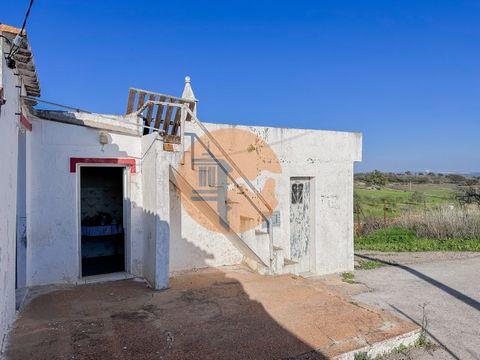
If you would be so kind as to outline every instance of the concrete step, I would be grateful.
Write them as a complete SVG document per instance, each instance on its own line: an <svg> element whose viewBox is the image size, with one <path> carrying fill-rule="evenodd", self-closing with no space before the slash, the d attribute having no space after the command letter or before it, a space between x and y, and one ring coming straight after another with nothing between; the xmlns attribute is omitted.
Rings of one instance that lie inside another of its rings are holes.
<svg viewBox="0 0 480 360"><path fill-rule="evenodd" d="M282 272L283 274L287 273L291 274L298 275L298 270L297 268L298 262L292 260L287 258L285 258L284 261L284 266Z"/></svg>
<svg viewBox="0 0 480 360"><path fill-rule="evenodd" d="M284 258L284 262L285 266L291 265L295 265L299 263L297 262L287 258Z"/></svg>

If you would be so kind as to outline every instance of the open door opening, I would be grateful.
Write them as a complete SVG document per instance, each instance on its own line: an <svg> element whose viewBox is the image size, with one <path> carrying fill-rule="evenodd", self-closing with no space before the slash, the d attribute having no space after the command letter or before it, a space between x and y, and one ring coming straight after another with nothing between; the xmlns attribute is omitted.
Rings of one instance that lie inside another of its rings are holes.
<svg viewBox="0 0 480 360"><path fill-rule="evenodd" d="M123 177L124 167L80 167L80 174L81 202L80 206L81 214L81 273L83 277L125 271L125 246L124 223L124 192Z"/></svg>

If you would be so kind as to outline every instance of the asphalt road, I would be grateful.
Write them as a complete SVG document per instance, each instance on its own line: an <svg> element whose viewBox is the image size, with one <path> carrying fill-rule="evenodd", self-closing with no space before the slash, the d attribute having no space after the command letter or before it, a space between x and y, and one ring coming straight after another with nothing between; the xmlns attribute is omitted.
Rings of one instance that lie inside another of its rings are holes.
<svg viewBox="0 0 480 360"><path fill-rule="evenodd" d="M368 287L369 291L353 296L356 301L374 305L394 312L419 324L425 316L427 323L426 329L432 340L440 345L435 351L415 350L406 355L394 357L413 359L480 359L480 253L461 254L457 253L424 253L382 254L370 252L358 253L359 257L380 259L390 265L372 270L355 270L355 279Z"/></svg>

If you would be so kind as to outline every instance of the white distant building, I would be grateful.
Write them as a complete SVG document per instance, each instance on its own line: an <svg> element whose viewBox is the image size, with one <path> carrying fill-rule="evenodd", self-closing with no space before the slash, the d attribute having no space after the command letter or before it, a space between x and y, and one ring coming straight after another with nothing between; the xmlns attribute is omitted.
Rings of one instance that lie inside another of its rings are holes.
<svg viewBox="0 0 480 360"><path fill-rule="evenodd" d="M15 313L15 293L34 285L65 283L77 284L98 279L143 278L154 288L167 288L172 273L201 267L230 265L243 263L264 274L323 274L353 270L353 163L361 160L361 134L357 133L205 123L197 119L197 103L188 77L181 98L131 88L125 115L94 114L73 109L66 111L41 110L43 103L35 100L41 93L31 51L26 38L13 57L16 66L9 68L5 57L19 29L0 24L1 70L0 150L3 166L0 181L0 338L6 333Z"/></svg>

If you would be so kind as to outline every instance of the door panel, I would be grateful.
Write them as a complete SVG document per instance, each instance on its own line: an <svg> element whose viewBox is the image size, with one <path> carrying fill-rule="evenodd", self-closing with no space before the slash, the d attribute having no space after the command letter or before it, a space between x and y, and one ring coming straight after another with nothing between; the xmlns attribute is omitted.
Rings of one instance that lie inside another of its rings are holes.
<svg viewBox="0 0 480 360"><path fill-rule="evenodd" d="M290 250L291 260L299 262L300 272L306 272L310 271L310 252L312 237L311 210L311 191L310 180L305 178L292 178L290 182Z"/></svg>

